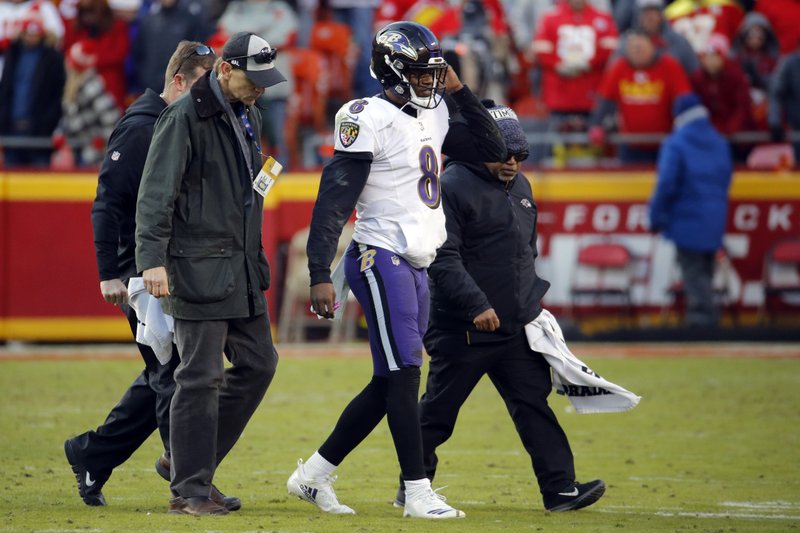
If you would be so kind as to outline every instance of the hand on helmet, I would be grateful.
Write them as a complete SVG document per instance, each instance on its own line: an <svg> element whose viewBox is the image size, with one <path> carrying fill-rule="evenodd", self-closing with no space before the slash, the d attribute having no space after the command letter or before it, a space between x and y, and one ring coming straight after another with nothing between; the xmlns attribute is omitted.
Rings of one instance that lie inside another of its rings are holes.
<svg viewBox="0 0 800 533"><path fill-rule="evenodd" d="M455 92L463 88L463 85L452 67L453 66L448 65L446 74L445 83L445 89L447 93Z"/></svg>

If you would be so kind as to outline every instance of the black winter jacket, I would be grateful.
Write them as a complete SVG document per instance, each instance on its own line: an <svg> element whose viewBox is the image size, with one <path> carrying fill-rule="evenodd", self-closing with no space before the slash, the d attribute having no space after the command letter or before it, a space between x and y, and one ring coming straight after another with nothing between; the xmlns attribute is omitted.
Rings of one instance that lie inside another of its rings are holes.
<svg viewBox="0 0 800 533"><path fill-rule="evenodd" d="M148 89L128 109L111 134L105 156L100 168L96 197L92 209L92 225L100 280L121 279L126 280L136 274L135 259L135 216L138 191L155 123L160 113L168 104L152 90Z"/></svg>
<svg viewBox="0 0 800 533"><path fill-rule="evenodd" d="M455 335L465 337L468 345L503 341L519 334L524 326L541 312L540 300L549 288L550 283L539 278L535 269L537 211L528 180L520 173L508 185L498 179L482 164L451 162L442 174L443 207L446 215L447 241L438 251L436 259L429 269L431 292L430 328L426 337L426 348L431 351L439 339ZM500 328L492 333L477 331L472 321L478 314L493 307L500 321Z"/></svg>

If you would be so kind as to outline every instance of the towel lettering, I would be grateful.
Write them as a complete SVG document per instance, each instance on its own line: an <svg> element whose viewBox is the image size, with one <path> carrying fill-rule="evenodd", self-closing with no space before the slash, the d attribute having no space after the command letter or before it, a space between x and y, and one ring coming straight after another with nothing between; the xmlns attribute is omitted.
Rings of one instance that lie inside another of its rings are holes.
<svg viewBox="0 0 800 533"><path fill-rule="evenodd" d="M557 393L562 395L578 397L592 396L609 395L613 393L601 387L595 387L572 385L563 385L563 388L558 390Z"/></svg>

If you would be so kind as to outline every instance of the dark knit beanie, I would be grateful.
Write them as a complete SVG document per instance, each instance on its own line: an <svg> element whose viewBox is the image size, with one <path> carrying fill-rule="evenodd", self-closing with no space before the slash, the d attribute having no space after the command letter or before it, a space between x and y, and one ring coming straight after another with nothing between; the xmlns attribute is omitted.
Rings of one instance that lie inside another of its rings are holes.
<svg viewBox="0 0 800 533"><path fill-rule="evenodd" d="M493 100L482 100L482 103L496 122L503 136L508 152L513 153L527 152L529 147L525 133L523 130L516 114L511 108L501 105L497 105Z"/></svg>

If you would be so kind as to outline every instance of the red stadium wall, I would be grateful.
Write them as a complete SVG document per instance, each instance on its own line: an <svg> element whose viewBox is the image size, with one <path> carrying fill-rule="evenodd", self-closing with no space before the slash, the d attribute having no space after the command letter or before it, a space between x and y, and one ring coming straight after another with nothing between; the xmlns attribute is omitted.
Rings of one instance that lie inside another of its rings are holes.
<svg viewBox="0 0 800 533"><path fill-rule="evenodd" d="M89 213L97 184L95 174L68 174L0 173L0 340L125 340L131 338L127 325L116 308L105 303L100 297ZM625 241L641 264L633 298L639 311L658 309L662 303L672 257L669 245L649 234L646 225L646 204L655 181L652 173L611 172L561 173L536 173L532 181L540 213L540 272L554 284L544 303L555 311L567 305L569 273L578 245L585 240L608 236ZM783 235L797 235L800 227L800 173L738 173L734 179L726 240L737 275L739 305L753 310L759 305L759 285L764 254L768 246ZM273 286L268 295L272 319L277 321L277 306L283 274L281 250L296 231L308 225L318 185L318 174L290 174L281 178L265 204L264 245L273 270Z"/></svg>

